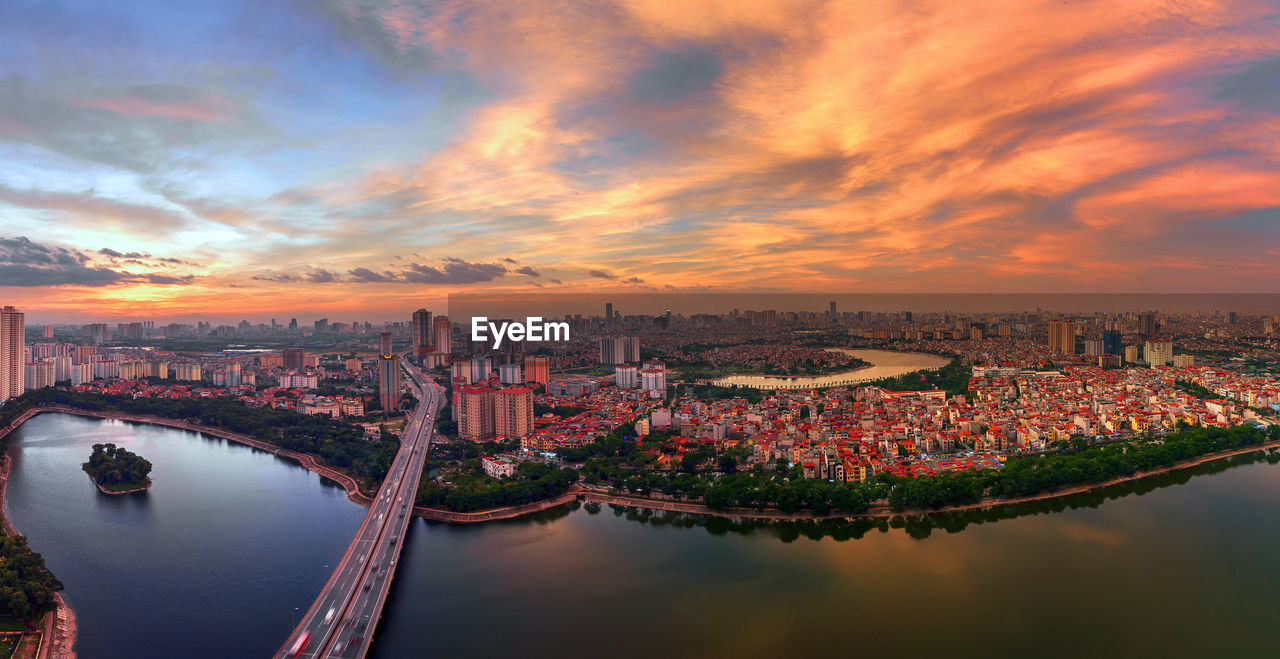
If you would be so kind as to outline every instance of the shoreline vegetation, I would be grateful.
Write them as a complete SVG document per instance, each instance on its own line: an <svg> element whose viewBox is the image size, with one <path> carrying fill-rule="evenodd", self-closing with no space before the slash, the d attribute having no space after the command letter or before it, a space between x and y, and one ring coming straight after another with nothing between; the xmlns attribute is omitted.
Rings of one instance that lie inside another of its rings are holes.
<svg viewBox="0 0 1280 659"><path fill-rule="evenodd" d="M790 479L794 473L759 470L710 476L693 473L627 472L621 481L607 486L609 470L616 470L637 447L611 434L582 449L589 460L580 474L586 485L567 481L557 473L541 475L551 486L535 489L537 498L447 509L436 493L413 507L414 515L439 522L468 523L502 520L555 508L578 498L717 517L757 518L761 520L826 520L950 512L1058 498L1262 450L1280 449L1280 426L1262 427L1235 426L1230 429L1191 429L1155 438L1137 438L1104 445L1071 444L1052 453L1012 457L1002 470L947 472L919 479L902 479L882 474L866 484L836 484L810 479ZM369 505L372 500L352 477L317 462L315 458L225 430L161 418L56 406L30 408L23 416L52 412L170 426L228 439L286 457L343 486L352 502ZM767 478L795 489L794 494L775 504L760 501L754 484L748 491L736 487ZM0 428L0 440L27 418Z"/></svg>
<svg viewBox="0 0 1280 659"><path fill-rule="evenodd" d="M35 632L38 624L39 638L33 642L39 649L35 656L53 659L76 659L76 653L74 648L77 635L76 617L65 597L59 592L63 586L47 568L40 554L30 550L25 538L8 517L5 497L13 460L6 453L0 456L0 527L4 561L8 563L16 559L22 566L15 574L37 579L49 591L48 600L39 605L45 610L39 613L39 619L30 619L27 626L28 632ZM0 430L0 441L4 438L12 428ZM29 605L32 598L28 595L22 599ZM14 615L10 603L8 616Z"/></svg>

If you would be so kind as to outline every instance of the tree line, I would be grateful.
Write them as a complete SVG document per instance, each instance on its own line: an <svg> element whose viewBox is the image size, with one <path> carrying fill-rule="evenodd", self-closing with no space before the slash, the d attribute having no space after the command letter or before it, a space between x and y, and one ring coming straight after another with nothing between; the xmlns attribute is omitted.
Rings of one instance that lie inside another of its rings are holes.
<svg viewBox="0 0 1280 659"><path fill-rule="evenodd" d="M536 462L526 461L519 464L513 478L498 480L485 476L479 466L479 458L471 458L468 462L466 472L455 476L453 484L449 486L443 485L425 476L420 482L416 500L417 505L436 507L461 512L466 512L531 503L559 496L578 480L578 475L574 470Z"/></svg>
<svg viewBox="0 0 1280 659"><path fill-rule="evenodd" d="M61 405L89 411L113 411L178 420L240 433L278 447L319 457L326 465L345 470L357 477L375 483L384 478L399 447L398 440L385 437L378 440L366 440L361 427L323 415L305 415L292 410L267 407L250 407L231 397L191 399L139 398L46 388L25 393L14 406L5 405L0 423L10 414L9 407L19 410L35 405Z"/></svg>
<svg viewBox="0 0 1280 659"><path fill-rule="evenodd" d="M1092 447L1082 441L1044 455L1010 456L1003 468L942 472L932 476L905 478L883 472L868 481L843 483L803 478L800 467L788 466L784 460L769 466L754 464L750 471L736 472L736 465L724 460L714 461L715 468L704 466L708 457L696 451L685 454L680 471L659 471L648 468L655 457L644 453L645 444L624 440L620 429L584 447L563 451L561 456L570 461L584 461L579 473L587 484L608 484L619 491L643 497L658 494L700 502L717 511L734 507L759 509L776 508L787 513L805 509L819 515L834 511L859 513L878 501L886 501L894 509L929 509L974 503L985 497L1014 497L1029 496L1086 483L1093 483L1173 465L1178 461L1280 439L1280 427L1237 426L1230 428L1192 428L1160 437L1145 437Z"/></svg>
<svg viewBox="0 0 1280 659"><path fill-rule="evenodd" d="M0 536L0 610L15 619L29 620L41 613L52 610L56 606L55 593L63 589L63 585L46 567L42 556L29 548L26 538L20 535Z"/></svg>

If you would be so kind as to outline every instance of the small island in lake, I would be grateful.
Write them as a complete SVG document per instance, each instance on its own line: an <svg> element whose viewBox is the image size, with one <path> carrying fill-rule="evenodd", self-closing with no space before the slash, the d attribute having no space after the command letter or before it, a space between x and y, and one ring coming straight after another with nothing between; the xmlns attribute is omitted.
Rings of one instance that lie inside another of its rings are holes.
<svg viewBox="0 0 1280 659"><path fill-rule="evenodd" d="M107 444L93 444L93 451L88 462L83 463L82 467L90 476L101 492L108 494L122 494L144 490L150 487L152 483L149 474L153 465L143 457L108 442Z"/></svg>

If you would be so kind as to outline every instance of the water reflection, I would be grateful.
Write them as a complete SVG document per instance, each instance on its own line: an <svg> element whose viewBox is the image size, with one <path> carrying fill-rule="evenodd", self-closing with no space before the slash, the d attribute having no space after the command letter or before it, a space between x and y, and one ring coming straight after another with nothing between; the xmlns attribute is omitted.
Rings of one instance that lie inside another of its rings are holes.
<svg viewBox="0 0 1280 659"><path fill-rule="evenodd" d="M698 515L613 504L602 508L599 504L587 503L586 514L596 515L608 510L615 517L656 527L702 528L712 535L763 535L789 543L802 537L814 540L828 538L838 541L858 540L873 530L883 533L898 529L917 541L927 539L936 531L958 533L971 526L1022 517L1057 514L1069 510L1094 509L1109 501L1188 483L1192 478L1224 472L1238 466L1260 463L1280 464L1280 451L1271 449L1211 462L1180 470L1057 498L977 509L871 518L797 520L769 520ZM562 517L579 508L581 504L573 502L565 506L524 518L528 523L542 523Z"/></svg>

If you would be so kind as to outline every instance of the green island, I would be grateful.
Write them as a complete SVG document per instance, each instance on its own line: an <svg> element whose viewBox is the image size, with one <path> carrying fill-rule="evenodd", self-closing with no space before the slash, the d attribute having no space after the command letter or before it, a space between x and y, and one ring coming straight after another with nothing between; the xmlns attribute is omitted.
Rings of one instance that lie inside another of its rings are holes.
<svg viewBox="0 0 1280 659"><path fill-rule="evenodd" d="M0 413L0 428L32 407L60 405L90 412L118 412L136 415L146 415L181 421L239 433L278 447L317 457L325 465L347 473L367 487L377 486L386 474L399 446L395 437L385 433L370 441L359 426L325 416L300 414L292 410L267 407L250 407L233 397L197 399L135 398L124 396L75 392L51 388L28 392L8 403Z"/></svg>
<svg viewBox="0 0 1280 659"><path fill-rule="evenodd" d="M117 494L137 491L149 488L152 482L149 476L152 469L152 463L144 458L112 443L93 445L89 461L82 464L82 468L88 473L95 483L104 493Z"/></svg>

